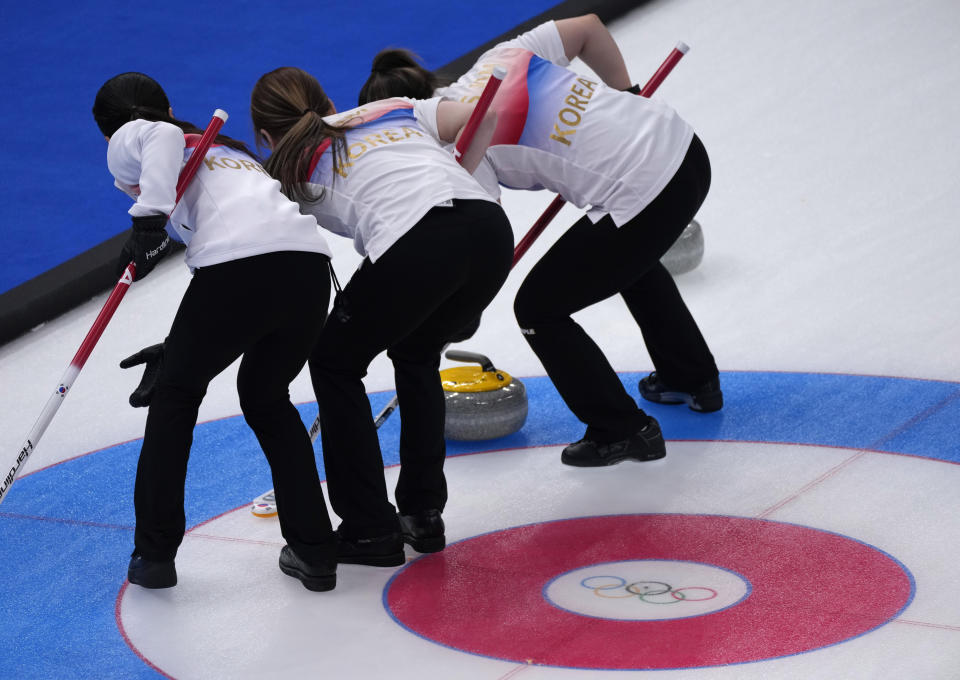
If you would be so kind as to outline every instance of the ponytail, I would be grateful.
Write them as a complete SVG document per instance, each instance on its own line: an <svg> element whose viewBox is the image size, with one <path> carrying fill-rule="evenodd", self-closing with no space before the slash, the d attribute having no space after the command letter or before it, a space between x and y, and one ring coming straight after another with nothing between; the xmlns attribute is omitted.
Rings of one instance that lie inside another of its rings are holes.
<svg viewBox="0 0 960 680"><path fill-rule="evenodd" d="M386 49L381 51L374 57L370 75L361 89L359 96L359 106L370 102L395 97L406 97L416 99L427 99L432 98L436 89L445 84L436 74L423 67L414 53L404 49Z"/></svg>
<svg viewBox="0 0 960 680"><path fill-rule="evenodd" d="M283 193L293 200L304 202L315 202L323 199L325 193L313 194L307 185L311 163L315 151L323 143L330 141L334 170L347 157L345 132L342 128L328 124L323 118L333 106L317 80L303 70L292 67L281 67L262 76L255 85L251 97L251 115L259 150L264 142L260 130L267 131L274 143L272 153L263 165L268 173L280 182Z"/></svg>

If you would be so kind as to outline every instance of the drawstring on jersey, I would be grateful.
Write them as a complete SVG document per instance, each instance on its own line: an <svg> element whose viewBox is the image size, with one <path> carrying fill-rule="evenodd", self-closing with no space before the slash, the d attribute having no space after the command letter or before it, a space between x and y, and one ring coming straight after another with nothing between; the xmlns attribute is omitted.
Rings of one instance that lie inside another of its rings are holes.
<svg viewBox="0 0 960 680"><path fill-rule="evenodd" d="M328 260L328 269L335 292L332 314L339 322L345 322L349 320L350 316L348 306L342 293L342 289L340 285L331 261Z"/></svg>

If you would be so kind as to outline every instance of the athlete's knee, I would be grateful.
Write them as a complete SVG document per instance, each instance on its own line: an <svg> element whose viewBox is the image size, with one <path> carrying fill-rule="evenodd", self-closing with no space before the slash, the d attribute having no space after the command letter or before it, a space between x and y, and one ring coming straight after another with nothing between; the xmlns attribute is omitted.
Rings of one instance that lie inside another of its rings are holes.
<svg viewBox="0 0 960 680"><path fill-rule="evenodd" d="M533 288L524 284L519 289L514 300L513 306L515 319L522 330L529 329L546 321L550 317L549 300L534 291Z"/></svg>
<svg viewBox="0 0 960 680"><path fill-rule="evenodd" d="M162 404L185 408L198 408L207 391L207 384L187 384L165 380L162 375L156 387L150 404Z"/></svg>
<svg viewBox="0 0 960 680"><path fill-rule="evenodd" d="M442 340L428 345L413 346L408 344L395 346L387 351L387 355L393 364L411 370L421 369L432 371L439 369L443 344Z"/></svg>
<svg viewBox="0 0 960 680"><path fill-rule="evenodd" d="M366 370L361 370L345 368L324 362L315 362L310 364L310 376L314 393L321 411L327 408L336 408L346 403L352 403L365 393L363 378L366 374Z"/></svg>
<svg viewBox="0 0 960 680"><path fill-rule="evenodd" d="M247 385L242 386L238 384L238 393L241 411L248 423L252 425L257 422L274 420L291 405L288 391Z"/></svg>

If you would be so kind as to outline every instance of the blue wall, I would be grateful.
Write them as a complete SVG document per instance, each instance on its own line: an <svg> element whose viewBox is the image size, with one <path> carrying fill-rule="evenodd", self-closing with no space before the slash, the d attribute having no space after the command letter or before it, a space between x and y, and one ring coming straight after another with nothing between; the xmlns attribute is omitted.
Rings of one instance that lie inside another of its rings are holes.
<svg viewBox="0 0 960 680"><path fill-rule="evenodd" d="M61 0L4 1L0 7L0 60L5 96L0 112L0 127L4 132L0 210L3 246L0 250L0 295L127 229L129 200L114 188L105 163L106 144L91 118L94 94L103 82L119 72L134 70L149 73L164 85L176 114L203 127L216 107L231 114L223 133L253 143L248 111L249 92L260 74L282 65L298 65L318 76L339 109L355 105L357 91L365 79L373 53L386 46L405 46L419 53L429 68L437 68L559 3L554 0L463 0L455 3L429 0L342 2L287 0L224 2L171 0L156 3L68 2Z"/></svg>

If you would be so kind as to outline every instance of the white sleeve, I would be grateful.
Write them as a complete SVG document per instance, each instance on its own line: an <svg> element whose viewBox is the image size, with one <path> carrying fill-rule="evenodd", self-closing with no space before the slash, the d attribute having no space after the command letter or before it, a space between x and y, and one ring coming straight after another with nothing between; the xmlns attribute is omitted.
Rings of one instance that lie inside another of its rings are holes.
<svg viewBox="0 0 960 680"><path fill-rule="evenodd" d="M441 97L436 97L426 100L410 100L414 106L414 114L417 120L424 129L427 132L436 140L442 144L446 143L440 137L437 118L437 114L439 103L444 99Z"/></svg>
<svg viewBox="0 0 960 680"><path fill-rule="evenodd" d="M298 201L301 214L312 216L316 220L318 227L340 236L352 239L354 238L356 230L343 223L340 219L328 212L321 210L320 201ZM315 196L324 191L330 192L332 190L322 185L306 182L308 193Z"/></svg>
<svg viewBox="0 0 960 680"><path fill-rule="evenodd" d="M438 105L446 97L435 97L428 100L414 100L414 112L418 121L430 135L434 137L453 157L455 144L440 139L437 118ZM485 156L472 174L492 198L499 199L500 195L500 188L495 171Z"/></svg>
<svg viewBox="0 0 960 680"><path fill-rule="evenodd" d="M501 195L501 188L495 170L485 155L473 174L474 178L493 199L499 200Z"/></svg>
<svg viewBox="0 0 960 680"><path fill-rule="evenodd" d="M503 44L503 46L518 47L526 49L551 62L564 67L569 66L570 62L567 58L561 37L554 21L550 20L530 30Z"/></svg>
<svg viewBox="0 0 960 680"><path fill-rule="evenodd" d="M161 122L133 121L122 126L111 138L108 150L108 165L118 185L138 188L137 202L127 211L134 217L159 214L169 215L175 204L177 179L183 162L185 143L183 132L176 126Z"/></svg>

